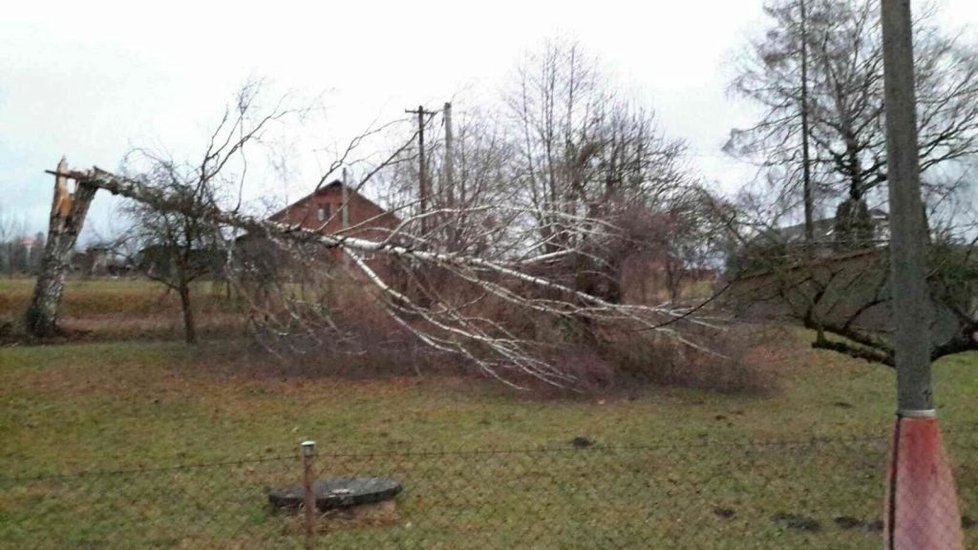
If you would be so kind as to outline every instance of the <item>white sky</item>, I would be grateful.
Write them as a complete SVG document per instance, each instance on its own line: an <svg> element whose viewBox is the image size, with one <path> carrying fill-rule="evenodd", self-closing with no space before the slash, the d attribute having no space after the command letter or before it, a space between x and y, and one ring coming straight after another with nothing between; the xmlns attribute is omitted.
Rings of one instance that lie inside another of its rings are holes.
<svg viewBox="0 0 978 550"><path fill-rule="evenodd" d="M225 2L194 1L139 2L57 1L4 2L0 24L0 215L13 216L31 232L46 229L52 181L42 170L53 168L63 153L76 168L95 164L113 169L131 146L164 146L177 156L195 151L235 89L248 77L260 77L305 96L324 95L325 123L311 130L326 143L344 143L375 121L402 117L404 108L422 103L432 108L457 95L455 109L464 110L466 96L495 94L524 51L557 34L576 38L600 57L622 81L647 98L656 110L665 133L688 141L695 169L727 191L737 188L753 171L723 156L719 149L731 128L750 123L750 106L725 94L731 56L762 23L761 0L721 0L545 2L498 0L475 3L463 1ZM943 0L943 18L949 27L978 26L978 0ZM93 206L87 233L110 231L113 200L100 195ZM251 198L282 191L269 185L249 188ZM312 181L289 182L289 194L309 191Z"/></svg>

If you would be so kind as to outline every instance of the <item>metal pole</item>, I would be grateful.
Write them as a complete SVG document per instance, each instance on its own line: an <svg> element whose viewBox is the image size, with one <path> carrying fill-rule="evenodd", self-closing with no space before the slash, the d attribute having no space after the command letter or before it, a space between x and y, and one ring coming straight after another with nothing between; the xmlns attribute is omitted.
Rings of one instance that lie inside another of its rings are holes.
<svg viewBox="0 0 978 550"><path fill-rule="evenodd" d="M898 392L898 411L919 416L922 412L933 410L930 350L930 329L933 313L924 272L926 233L921 196L915 104L911 12L909 0L883 0L882 5L887 146L891 240L890 245L894 328L893 332Z"/></svg>
<svg viewBox="0 0 978 550"><path fill-rule="evenodd" d="M884 66L885 104L891 235L890 249L894 352L897 371L897 415L888 479L884 539L885 548L892 550L942 549L957 550L964 548L960 514L952 470L944 449L934 406L931 383L931 328L933 311L924 271L927 233L920 191L920 174L914 87L913 36L910 0L881 0Z"/></svg>
<svg viewBox="0 0 978 550"><path fill-rule="evenodd" d="M313 549L315 542L316 512L316 498L313 490L314 474L314 470L313 465L315 453L315 442L310 440L301 443L304 469L303 483L304 495L303 503L305 511L305 549Z"/></svg>

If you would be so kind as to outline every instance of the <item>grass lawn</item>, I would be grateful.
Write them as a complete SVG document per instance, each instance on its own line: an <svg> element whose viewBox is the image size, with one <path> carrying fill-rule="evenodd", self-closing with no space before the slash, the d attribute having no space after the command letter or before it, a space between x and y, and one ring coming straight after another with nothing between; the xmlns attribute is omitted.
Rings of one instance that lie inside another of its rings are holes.
<svg viewBox="0 0 978 550"><path fill-rule="evenodd" d="M66 282L61 312L64 317L81 317L97 315L122 314L137 316L168 311L179 311L178 297L173 292L167 293L164 285L142 278L122 278L118 279L70 279ZM25 277L11 278L0 278L0 314L16 315L27 309L34 287L34 279ZM203 281L193 284L193 290L201 299L204 307L211 307L220 302L224 289L223 284Z"/></svg>
<svg viewBox="0 0 978 550"><path fill-rule="evenodd" d="M893 377L887 369L799 348L798 361L774 395L753 398L656 387L632 399L538 400L470 379L447 378L354 380L312 376L284 377L273 367L255 366L252 357L209 347L193 352L178 344L129 342L14 348L0 350L0 440L4 441L0 469L6 478L82 471L127 469L242 460L242 464L198 469L0 483L0 543L24 544L42 531L51 543L178 546L293 544L288 517L271 514L262 503L263 486L297 482L301 471L293 455L298 442L308 437L319 441L320 469L334 475L393 475L406 484L393 525L334 529L332 544L358 546L367 542L446 547L518 544L530 536L540 547L565 546L607 536L608 545L687 541L701 547L795 546L874 547L880 543L876 534L836 528L834 519L843 515L870 523L879 517L885 442L892 419ZM957 464L965 513L978 511L978 456L975 356L964 356L938 364L936 389L944 425ZM790 514L817 520L822 528L817 534L790 526ZM598 442L596 449L573 450L568 443L578 435ZM452 453L489 448L537 450L529 453ZM595 516L594 500L608 500ZM410 454L436 448L445 454Z"/></svg>
<svg viewBox="0 0 978 550"><path fill-rule="evenodd" d="M178 296L159 283L141 278L70 280L66 282L61 308L59 324L74 334L73 340L108 341L139 339L178 339L182 337L183 327ZM201 281L193 283L191 288L194 306L198 319L198 333L204 338L228 335L229 330L240 334L240 316L235 314L236 304L225 297L225 286L219 282ZM34 278L0 278L0 328L6 320L19 323L30 302L34 286Z"/></svg>
<svg viewBox="0 0 978 550"><path fill-rule="evenodd" d="M647 388L630 397L541 399L470 377L386 378L356 379L307 373L297 376L241 341L212 342L195 351L173 341L94 342L0 349L0 547L293 547L302 544L296 517L273 513L264 503L264 487L296 483L302 477L296 446L307 437L318 442L317 470L324 476L390 476L405 484L395 508L367 518L327 517L319 541L324 547L379 547L462 548L515 547L878 548L886 448L893 417L894 377L889 369L810 349L800 340L786 343L794 357L769 396L728 395L678 388ZM978 516L978 354L947 358L935 367L937 400L966 516ZM116 289L96 290L102 297L130 292L137 304L147 296L146 283L128 282ZM84 293L70 285L65 298L69 304L93 300ZM597 444L580 450L570 444L579 435ZM978 546L978 530L967 530L969 546Z"/></svg>

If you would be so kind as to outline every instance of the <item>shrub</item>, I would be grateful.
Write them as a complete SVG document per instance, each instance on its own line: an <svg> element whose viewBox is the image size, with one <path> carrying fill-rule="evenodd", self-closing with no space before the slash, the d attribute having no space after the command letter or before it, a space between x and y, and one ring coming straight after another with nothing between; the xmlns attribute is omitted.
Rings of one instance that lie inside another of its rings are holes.
<svg viewBox="0 0 978 550"><path fill-rule="evenodd" d="M639 385L648 383L709 390L727 393L766 393L776 388L776 374L780 361L774 344L777 340L770 329L755 325L735 325L722 330L699 329L699 338L691 336L691 341L706 343L704 349L697 349L673 338L655 333L620 330L606 332L600 346L601 355L614 366L619 385Z"/></svg>

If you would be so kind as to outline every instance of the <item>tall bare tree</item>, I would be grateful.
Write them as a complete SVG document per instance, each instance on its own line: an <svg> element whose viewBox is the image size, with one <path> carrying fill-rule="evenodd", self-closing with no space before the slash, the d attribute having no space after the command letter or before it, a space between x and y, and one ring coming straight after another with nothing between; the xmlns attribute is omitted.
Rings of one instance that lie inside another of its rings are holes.
<svg viewBox="0 0 978 550"><path fill-rule="evenodd" d="M605 245L621 236L609 231L624 215L634 215L635 208L644 207L650 216L665 215L672 203L694 186L683 164L685 145L680 141L667 138L657 127L653 111L618 92L601 69L601 65L576 42L558 39L546 42L541 49L528 53L518 68L516 78L506 98L514 143L513 183L519 191L517 198L526 207L537 233L535 245L550 254L566 254L574 267L575 287L598 293L612 301L621 300L619 273L623 258Z"/></svg>
<svg viewBox="0 0 978 550"><path fill-rule="evenodd" d="M884 130L882 45L876 4L868 0L806 0L807 13L803 32L799 0L775 0L765 5L772 22L767 34L750 45L731 89L765 108L762 119L752 128L733 131L727 150L739 156L757 159L765 172L773 174L775 190L781 195L796 196L801 173L802 113L807 114L812 151L812 171L822 198L837 205L835 234L843 246L858 246L872 236L867 201L871 196L883 201L887 178ZM915 24L916 74L918 97L921 167L926 180L937 186L939 168L978 153L978 59L974 46L935 27L932 14L923 14ZM807 61L807 86L801 87L802 60Z"/></svg>

